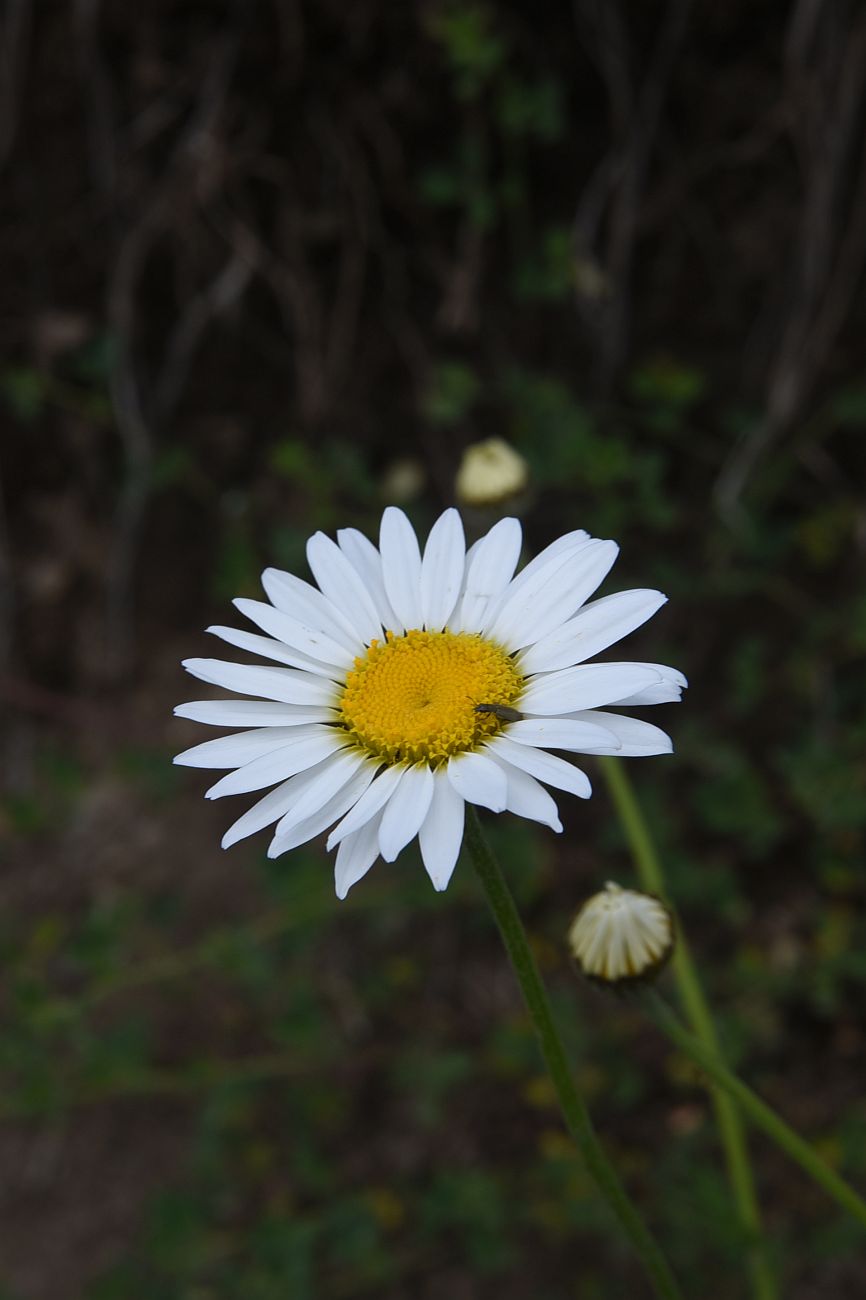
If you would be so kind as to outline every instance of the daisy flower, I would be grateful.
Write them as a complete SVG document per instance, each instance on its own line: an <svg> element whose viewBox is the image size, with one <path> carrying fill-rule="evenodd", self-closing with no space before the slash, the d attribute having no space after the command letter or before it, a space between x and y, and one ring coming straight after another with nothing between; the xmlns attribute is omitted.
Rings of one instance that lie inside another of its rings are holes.
<svg viewBox="0 0 866 1300"><path fill-rule="evenodd" d="M425 868L437 890L446 888L460 851L466 802L528 818L562 831L556 804L542 783L586 799L592 791L587 776L560 753L647 755L671 752L670 737L651 724L608 709L676 701L687 682L677 670L658 664L586 661L639 626L667 599L652 589L625 591L586 603L610 570L618 552L616 544L575 530L554 542L516 574L522 539L519 521L505 517L467 551L458 511L449 508L434 524L423 553L404 512L391 506L383 513L378 549L355 528L339 531L336 542L319 532L307 542L307 559L317 586L271 567L261 575L268 602L237 598L234 604L259 632L216 626L207 631L277 667L195 657L183 663L192 676L246 698L198 701L178 706L176 715L215 726L243 729L185 750L175 763L229 771L207 791L207 798L269 790L225 832L224 848L275 822L269 856L276 857L331 828L327 848L336 848L335 889L341 899L379 857L392 862L417 834Z"/></svg>

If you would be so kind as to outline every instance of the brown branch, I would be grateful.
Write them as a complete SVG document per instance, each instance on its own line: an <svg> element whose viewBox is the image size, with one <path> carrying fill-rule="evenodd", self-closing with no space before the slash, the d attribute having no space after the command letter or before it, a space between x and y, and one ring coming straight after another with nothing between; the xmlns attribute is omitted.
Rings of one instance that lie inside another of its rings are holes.
<svg viewBox="0 0 866 1300"><path fill-rule="evenodd" d="M628 33L616 3L593 3L589 26L594 30L595 57L606 89L611 119L612 145L579 205L575 225L577 259L595 266L603 292L579 296L577 301L600 354L601 387L608 389L621 369L627 353L630 318L630 283L637 235L641 198L660 122L669 79L686 29L691 0L671 0L644 78L636 92L629 78ZM585 240L591 230L597 238L603 215L608 220L605 256Z"/></svg>
<svg viewBox="0 0 866 1300"><path fill-rule="evenodd" d="M212 322L233 308L242 296L254 272L255 260L251 249L235 247L225 264L204 289L190 299L177 324L170 334L165 351L165 357L155 389L152 405L152 421L157 426L163 426L174 411L183 389L195 353L207 329Z"/></svg>
<svg viewBox="0 0 866 1300"><path fill-rule="evenodd" d="M8 534L2 483L0 479L0 673L7 668L11 660L13 644L15 602L12 563Z"/></svg>
<svg viewBox="0 0 866 1300"><path fill-rule="evenodd" d="M17 136L20 112L21 88L24 72L28 62L32 24L32 11L31 0L7 0L5 19L0 27L0 171L11 155Z"/></svg>
<svg viewBox="0 0 866 1300"><path fill-rule="evenodd" d="M793 13L786 46L792 133L805 170L803 214L793 255L786 260L782 275L789 290L784 326L768 371L764 417L726 459L713 492L721 513L732 521L736 518L742 493L759 460L788 431L814 390L833 345L849 313L866 256L866 143L856 162L857 186L852 196L846 194L853 152L866 102L866 17L861 16L852 33L840 22L838 13L811 0L802 0Z"/></svg>
<svg viewBox="0 0 866 1300"><path fill-rule="evenodd" d="M74 0L74 13L81 77L86 90L88 143L93 172L97 187L102 193L113 194L117 183L118 149L114 105L114 93L109 68L101 53L99 41L99 19L102 0Z"/></svg>
<svg viewBox="0 0 866 1300"><path fill-rule="evenodd" d="M150 485L156 423L175 405L196 343L211 316L221 303L238 297L250 275L247 266L233 259L200 299L195 300L171 337L149 400L146 396L136 359L137 294L150 250L169 227L175 200L191 190L207 192L212 184L213 140L234 70L239 38L236 30L227 30L216 43L195 104L153 196L122 241L110 279L107 297L108 322L117 347L117 358L110 377L109 387L117 428L124 452L124 475L115 513L114 540L107 577L105 669L110 680L122 676L130 666L132 642L132 582ZM80 0L89 8L97 0Z"/></svg>

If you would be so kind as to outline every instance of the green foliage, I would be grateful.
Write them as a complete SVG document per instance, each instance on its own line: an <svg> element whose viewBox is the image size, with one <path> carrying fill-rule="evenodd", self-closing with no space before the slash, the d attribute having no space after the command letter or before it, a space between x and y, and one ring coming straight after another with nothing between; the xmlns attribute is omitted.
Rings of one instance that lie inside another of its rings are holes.
<svg viewBox="0 0 866 1300"><path fill-rule="evenodd" d="M230 521L219 538L210 585L213 599L224 603L240 595L259 595L259 576L262 566L257 548L249 535L247 523L242 518Z"/></svg>
<svg viewBox="0 0 866 1300"><path fill-rule="evenodd" d="M443 1170L435 1175L425 1190L420 1207L420 1230L424 1236L438 1239L453 1233L457 1240L460 1251L467 1259L473 1274L482 1277L491 1273L501 1273L514 1265L515 1248L507 1233L508 1213L504 1187L492 1174L477 1169Z"/></svg>
<svg viewBox="0 0 866 1300"><path fill-rule="evenodd" d="M49 392L47 379L41 372L33 368L23 367L10 367L0 373L0 394L11 412L22 424L32 424L41 413L48 400Z"/></svg>
<svg viewBox="0 0 866 1300"><path fill-rule="evenodd" d="M859 386L843 387L831 397L830 408L833 416L842 426L857 429L866 428L866 388Z"/></svg>
<svg viewBox="0 0 866 1300"><path fill-rule="evenodd" d="M553 141L561 135L564 125L564 110L562 88L557 81L549 77L533 82L518 75L511 75L502 86L495 112L497 121L506 136L534 138L544 141Z"/></svg>
<svg viewBox="0 0 866 1300"><path fill-rule="evenodd" d="M564 134L564 90L556 78L526 66L520 45L512 42L495 7L484 4L445 3L432 11L426 26L440 47L444 64L450 75L455 106L464 126L456 135L449 156L427 164L417 178L420 196L430 207L456 211L478 233L491 236L503 225L510 226L511 237L522 246L524 242L523 218L529 200L531 152L551 145ZM570 278L560 234L552 230L537 248L524 249L526 261L516 269L513 279L518 296L551 299L560 297Z"/></svg>
<svg viewBox="0 0 866 1300"><path fill-rule="evenodd" d="M519 263L514 276L514 290L516 298L528 300L555 301L565 299L573 291L575 280L573 237L571 231L565 227L553 227L544 232L538 252L532 251Z"/></svg>
<svg viewBox="0 0 866 1300"><path fill-rule="evenodd" d="M471 1055L434 1044L426 1045L420 1042L408 1046L406 1051L394 1064L394 1086L409 1097L420 1127L433 1131L447 1121L448 1108L452 1100L452 1091L472 1075L473 1063Z"/></svg>
<svg viewBox="0 0 866 1300"><path fill-rule="evenodd" d="M78 380L88 385L103 386L107 383L117 366L120 343L117 337L108 330L104 330L95 334L80 346L64 357L64 370Z"/></svg>
<svg viewBox="0 0 866 1300"><path fill-rule="evenodd" d="M708 830L725 837L736 844L737 852L744 860L763 856L772 851L784 832L785 822L774 805L770 789L760 771L732 744L717 743L706 757L706 769L704 777L696 791L694 809Z"/></svg>
<svg viewBox="0 0 866 1300"><path fill-rule="evenodd" d="M512 417L511 439L530 463L536 483L553 491L572 494L585 504L585 521L594 531L614 536L634 527L636 519L655 531L670 532L680 517L673 493L666 488L669 457L661 447L640 444L626 425L599 422L573 392L560 380L515 368L503 379L503 400Z"/></svg>
<svg viewBox="0 0 866 1300"><path fill-rule="evenodd" d="M423 411L431 425L446 428L459 424L471 411L480 394L480 382L471 369L458 363L442 363L435 373L424 399Z"/></svg>
<svg viewBox="0 0 866 1300"><path fill-rule="evenodd" d="M647 361L632 372L629 385L634 398L639 402L648 427L654 431L668 435L674 434L683 427L684 418L704 395L706 384L705 376L698 370L670 357L657 357Z"/></svg>
<svg viewBox="0 0 866 1300"><path fill-rule="evenodd" d="M468 100L476 98L494 79L505 63L507 52L507 43L503 35L495 30L494 9L482 3L465 4L447 3L434 10L429 19L429 30L442 46L454 79L455 92L458 98Z"/></svg>

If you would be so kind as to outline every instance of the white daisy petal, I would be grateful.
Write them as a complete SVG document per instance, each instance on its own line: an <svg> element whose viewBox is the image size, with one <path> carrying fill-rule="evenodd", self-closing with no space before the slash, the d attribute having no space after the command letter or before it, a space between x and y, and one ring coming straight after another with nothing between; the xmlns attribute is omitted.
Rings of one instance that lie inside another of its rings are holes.
<svg viewBox="0 0 866 1300"><path fill-rule="evenodd" d="M434 775L434 790L429 810L419 832L419 842L424 865L436 891L442 891L447 887L459 856L464 826L465 801L452 785L445 770L439 769Z"/></svg>
<svg viewBox="0 0 866 1300"><path fill-rule="evenodd" d="M550 580L567 567L570 561L593 542L584 533L573 534L567 546L563 538L549 547L520 571L496 598L490 601L481 629L492 636L494 628L511 628L523 609L531 610L536 603L540 601ZM522 624L518 623L518 628L522 631Z"/></svg>
<svg viewBox="0 0 866 1300"><path fill-rule="evenodd" d="M335 794L316 812L294 826L291 832L274 837L268 849L268 857L275 858L317 837L354 805L369 785L375 771L375 766L371 764L367 767L363 767Z"/></svg>
<svg viewBox="0 0 866 1300"><path fill-rule="evenodd" d="M631 708L637 706L647 706L679 702L682 698L682 688L674 683L661 680L657 685L649 687L630 696L621 699L608 701L611 706Z"/></svg>
<svg viewBox="0 0 866 1300"><path fill-rule="evenodd" d="M617 742L617 737L609 730L590 721L547 717L535 719L524 719L509 725L508 738L522 745L585 753L608 753Z"/></svg>
<svg viewBox="0 0 866 1300"><path fill-rule="evenodd" d="M176 706L173 712L175 716L213 726L248 727L293 726L334 720L334 711L330 708L318 707L308 708L267 701L231 700L193 701Z"/></svg>
<svg viewBox="0 0 866 1300"><path fill-rule="evenodd" d="M451 507L442 514L431 529L424 551L421 574L421 606L425 629L440 631L448 622L459 595L464 575L465 541L462 523L458 512Z"/></svg>
<svg viewBox="0 0 866 1300"><path fill-rule="evenodd" d="M337 702L338 689L333 682L298 670L245 665L209 658L194 658L183 661L183 667L194 676L206 682L247 695L261 696L282 703L320 707L330 707Z"/></svg>
<svg viewBox="0 0 866 1300"><path fill-rule="evenodd" d="M659 682L627 697L608 702L617 707L630 707L640 705L652 705L680 701L683 690L688 686L687 680L681 672L668 666L652 663L645 666L654 670L659 674Z"/></svg>
<svg viewBox="0 0 866 1300"><path fill-rule="evenodd" d="M524 566L513 582L512 589L518 589L524 583L534 578L538 572L547 566L552 559L559 555L576 551L582 545L592 540L589 533L584 530L573 530L552 542Z"/></svg>
<svg viewBox="0 0 866 1300"><path fill-rule="evenodd" d="M275 828L275 837L287 837L301 822L314 815L335 796L358 774L368 768L375 770L369 759L356 750L345 750L331 756L318 765L315 777L298 793L292 804Z"/></svg>
<svg viewBox="0 0 866 1300"><path fill-rule="evenodd" d="M507 784L507 798L506 809L517 815L545 824L558 833L563 829L555 802L548 792L530 774L492 753L493 760L505 773Z"/></svg>
<svg viewBox="0 0 866 1300"><path fill-rule="evenodd" d="M269 598L275 607L308 626L322 631L356 654L363 650L363 643L356 629L352 627L343 613L318 589L295 575L269 567L261 575L262 584Z"/></svg>
<svg viewBox="0 0 866 1300"><path fill-rule="evenodd" d="M329 851L347 836L357 831L381 810L391 797L408 768L404 765L396 765L384 769L371 784L368 790L364 793L333 830L328 838L326 846Z"/></svg>
<svg viewBox="0 0 866 1300"><path fill-rule="evenodd" d="M668 599L661 592L650 590L631 590L610 595L589 603L573 618L566 622L555 631L538 640L522 653L519 662L520 669L526 675L557 670L586 661L626 636L649 619Z"/></svg>
<svg viewBox="0 0 866 1300"><path fill-rule="evenodd" d="M504 812L507 802L507 781L501 768L490 758L481 753L467 752L452 757L447 764L447 776L455 790L465 801L488 808L495 812Z"/></svg>
<svg viewBox="0 0 866 1300"><path fill-rule="evenodd" d="M394 611L385 591L381 556L372 542L356 529L348 528L337 531L338 545L362 578L376 607L378 616L384 628L400 635L405 631L404 626Z"/></svg>
<svg viewBox="0 0 866 1300"><path fill-rule="evenodd" d="M585 799L591 796L591 785L585 773L569 762L557 756L527 745L514 743L505 735L499 735L489 742L486 751L547 784Z"/></svg>
<svg viewBox="0 0 866 1300"><path fill-rule="evenodd" d="M323 761L282 783L258 802L231 826L222 838L222 848L227 849L238 841L289 814L300 806L305 806L312 788L333 768L333 764L341 759L342 755L331 755ZM344 775L342 794L352 787L360 793L364 786L358 782L365 776L362 767L347 781ZM295 842L300 844L320 831L313 831ZM287 830L281 838L287 842L291 836ZM330 821L341 814L338 810L330 816ZM296 833L300 827L300 822L290 834ZM311 806L309 810L311 820L314 811ZM325 821L320 829L324 829L329 823ZM330 802L337 803L337 795Z"/></svg>
<svg viewBox="0 0 866 1300"><path fill-rule="evenodd" d="M225 850L232 845L278 820L289 806L294 796L293 791L297 776L283 782L260 799L246 812L231 825L222 838L222 846Z"/></svg>
<svg viewBox="0 0 866 1300"><path fill-rule="evenodd" d="M346 616L365 644L381 638L383 629L374 604L359 574L334 541L320 531L308 540L306 553L309 565L323 594Z"/></svg>
<svg viewBox="0 0 866 1300"><path fill-rule="evenodd" d="M449 624L453 631L476 631L481 627L491 602L499 597L511 580L519 558L522 541L521 525L517 519L508 517L501 520L467 552L465 585L462 597Z"/></svg>
<svg viewBox="0 0 866 1300"><path fill-rule="evenodd" d="M175 756L174 764L209 769L229 769L241 766L290 742L295 736L317 730L315 728L289 727L270 727L251 730L217 738L197 745Z"/></svg>
<svg viewBox="0 0 866 1300"><path fill-rule="evenodd" d="M464 569L466 574L468 574L470 567L482 544L486 540L487 534L477 540L468 547L466 553ZM465 589L465 574L464 576L464 591Z"/></svg>
<svg viewBox="0 0 866 1300"><path fill-rule="evenodd" d="M580 723L591 721L603 725L620 743L605 750L600 749L593 752L615 754L621 757L641 757L672 753L673 745L671 738L657 726L634 718L602 711L594 710L590 713L578 713L573 715L573 720Z"/></svg>
<svg viewBox="0 0 866 1300"><path fill-rule="evenodd" d="M260 628L292 650L298 651L309 660L344 670L351 667L355 656L352 650L330 637L326 633L299 620L267 603L244 598L236 598L233 602L236 608Z"/></svg>
<svg viewBox="0 0 866 1300"><path fill-rule="evenodd" d="M417 834L428 812L433 794L434 783L432 771L425 765L417 765L407 769L398 785L385 806L379 830L379 845L381 855L386 862L394 861L402 850Z"/></svg>
<svg viewBox="0 0 866 1300"><path fill-rule="evenodd" d="M229 773L207 791L205 797L215 799L231 794L244 793L274 785L313 766L344 745L344 735L331 728L322 727L316 729L316 734L306 735Z"/></svg>
<svg viewBox="0 0 866 1300"><path fill-rule="evenodd" d="M543 715L563 715L608 704L614 700L657 684L660 679L655 670L639 664L610 663L582 665L550 673L534 679L520 698L520 710L528 714Z"/></svg>
<svg viewBox="0 0 866 1300"><path fill-rule="evenodd" d="M220 625L214 625L207 628L206 632L216 636L239 649L274 660L287 666L308 671L320 676L331 678L339 671L329 664L314 660L297 651L290 650L281 642L268 637Z"/></svg>
<svg viewBox="0 0 866 1300"><path fill-rule="evenodd" d="M597 587L610 570L618 553L617 544L611 541L592 540L575 544L576 548L558 553L513 595L505 594L501 610L486 630L491 637L514 649L520 649L548 635L566 621Z"/></svg>
<svg viewBox="0 0 866 1300"><path fill-rule="evenodd" d="M337 851L335 866L335 886L337 897L342 900L347 896L349 889L365 875L379 855L378 836L381 814L378 814L357 831L341 842Z"/></svg>
<svg viewBox="0 0 866 1300"><path fill-rule="evenodd" d="M488 623L497 616L505 600L509 600L520 592L527 584L534 582L539 572L547 568L556 557L569 553L575 553L592 540L585 530L574 530L552 542L525 565L502 591L500 600L491 600L487 619Z"/></svg>
<svg viewBox="0 0 866 1300"><path fill-rule="evenodd" d="M384 584L390 603L406 628L420 628L423 623L420 588L421 578L421 557L417 539L413 528L403 511L395 507L388 507L383 514L380 532L380 551L382 559Z"/></svg>

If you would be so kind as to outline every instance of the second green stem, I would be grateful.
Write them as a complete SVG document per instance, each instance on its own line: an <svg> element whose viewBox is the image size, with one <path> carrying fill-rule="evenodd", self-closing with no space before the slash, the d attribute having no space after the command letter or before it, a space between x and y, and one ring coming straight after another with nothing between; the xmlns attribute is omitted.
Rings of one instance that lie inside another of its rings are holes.
<svg viewBox="0 0 866 1300"><path fill-rule="evenodd" d="M764 1247L761 1221L744 1128L736 1103L727 1093L715 1085L711 1091L714 1110L727 1165L729 1179L742 1227L750 1243L749 1269L755 1300L776 1300L777 1292L774 1275ZM664 874L649 831L622 763L614 758L601 758L600 764L629 843L642 887L668 901ZM683 933L679 926L672 967L686 1015L698 1040L717 1058L722 1058L714 1023Z"/></svg>

